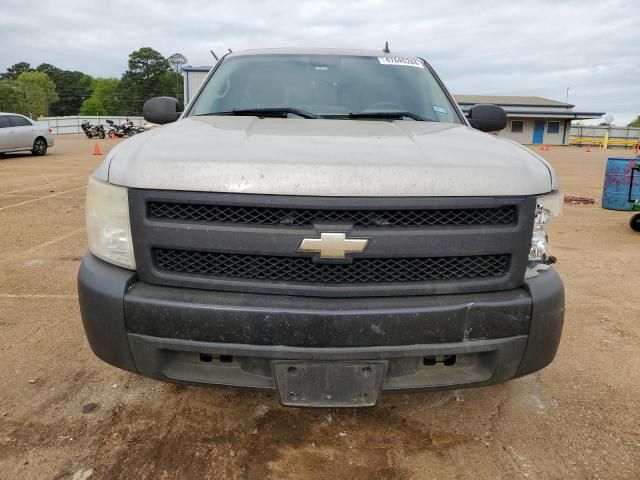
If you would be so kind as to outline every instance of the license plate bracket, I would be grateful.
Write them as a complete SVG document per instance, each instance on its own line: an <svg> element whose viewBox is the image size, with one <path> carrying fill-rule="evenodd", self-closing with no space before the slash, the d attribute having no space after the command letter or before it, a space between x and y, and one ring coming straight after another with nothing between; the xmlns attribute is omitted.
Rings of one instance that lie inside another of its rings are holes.
<svg viewBox="0 0 640 480"><path fill-rule="evenodd" d="M287 406L322 407L362 407L375 405L385 377L387 366L387 361L343 361L339 362L319 361L302 362L290 361L273 361L272 365L277 389L281 403Z"/></svg>

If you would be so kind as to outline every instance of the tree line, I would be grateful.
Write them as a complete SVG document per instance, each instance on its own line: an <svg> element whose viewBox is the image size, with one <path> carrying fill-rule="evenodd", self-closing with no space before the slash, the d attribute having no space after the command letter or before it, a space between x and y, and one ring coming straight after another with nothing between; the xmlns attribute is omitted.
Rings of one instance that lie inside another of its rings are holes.
<svg viewBox="0 0 640 480"><path fill-rule="evenodd" d="M144 102L155 96L173 96L183 103L183 79L179 69L188 61L184 55L177 53L166 58L157 51L148 47L144 47L130 53L128 61L128 68L120 78L95 78L82 72L61 69L48 63L44 63L34 68L27 62L20 62L9 67L5 73L0 73L0 111L18 113L35 118L43 116L96 115L141 115Z"/></svg>

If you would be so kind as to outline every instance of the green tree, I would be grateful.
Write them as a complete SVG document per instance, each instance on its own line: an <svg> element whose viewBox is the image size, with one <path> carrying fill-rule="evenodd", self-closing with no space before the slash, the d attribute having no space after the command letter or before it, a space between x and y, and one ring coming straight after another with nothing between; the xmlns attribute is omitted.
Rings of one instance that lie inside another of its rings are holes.
<svg viewBox="0 0 640 480"><path fill-rule="evenodd" d="M95 86L95 80L92 76L85 74L80 78L80 79L78 83L79 87L85 92L86 92L90 95L93 91Z"/></svg>
<svg viewBox="0 0 640 480"><path fill-rule="evenodd" d="M604 116L604 121L600 123L599 122L599 126L614 126L615 118L613 115L609 114L608 114Z"/></svg>
<svg viewBox="0 0 640 480"><path fill-rule="evenodd" d="M149 47L144 47L131 53L129 56L128 66L129 68L123 77L139 81L154 81L170 68L169 63L159 52Z"/></svg>
<svg viewBox="0 0 640 480"><path fill-rule="evenodd" d="M21 97L19 93L17 82L13 80L0 80L0 111L11 112L18 112Z"/></svg>
<svg viewBox="0 0 640 480"><path fill-rule="evenodd" d="M79 111L79 115L113 115L118 114L118 104L115 95L119 82L117 79L109 78L98 78L93 81L93 92L89 98L84 101Z"/></svg>
<svg viewBox="0 0 640 480"><path fill-rule="evenodd" d="M25 62L20 62L13 65L7 69L6 73L0 75L0 80L16 80L21 73L32 71L29 63Z"/></svg>
<svg viewBox="0 0 640 480"><path fill-rule="evenodd" d="M60 99L50 105L49 114L53 116L73 115L77 114L84 100L91 96L92 90L92 78L79 71L62 70L50 64L45 63L38 66L35 70L46 73L56 86L56 90Z"/></svg>
<svg viewBox="0 0 640 480"><path fill-rule="evenodd" d="M183 79L180 73L180 69L186 64L188 60L183 54L179 53L175 53L170 56L167 59L171 67L175 71L176 83L175 85L176 89L176 98L182 101L180 98L181 97L180 93L182 92L182 81Z"/></svg>
<svg viewBox="0 0 640 480"><path fill-rule="evenodd" d="M183 89L183 77L180 73L176 76L175 72L169 71L164 73L158 85L158 89L159 95L153 95L157 96L161 95L174 97L178 99L180 103L183 103L184 92Z"/></svg>
<svg viewBox="0 0 640 480"><path fill-rule="evenodd" d="M628 124L628 127L640 127L640 114L635 120Z"/></svg>
<svg viewBox="0 0 640 480"><path fill-rule="evenodd" d="M33 71L20 73L17 80L18 92L20 99L20 103L18 113L31 116L33 118L48 115L50 104L57 102L59 98L57 94L54 82L50 79L46 73Z"/></svg>
<svg viewBox="0 0 640 480"><path fill-rule="evenodd" d="M141 114L144 102L150 98L161 95L171 95L174 89L173 83L175 79L171 76L172 84L171 89L167 90L167 72L171 73L169 62L157 51L148 47L144 47L129 54L128 69L123 75L116 92L119 105L119 114Z"/></svg>

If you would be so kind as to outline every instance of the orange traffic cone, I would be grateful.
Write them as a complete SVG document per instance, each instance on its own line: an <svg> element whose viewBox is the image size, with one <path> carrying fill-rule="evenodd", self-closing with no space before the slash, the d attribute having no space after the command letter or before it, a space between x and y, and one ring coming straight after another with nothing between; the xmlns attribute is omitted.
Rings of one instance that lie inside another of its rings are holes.
<svg viewBox="0 0 640 480"><path fill-rule="evenodd" d="M102 155L99 144L97 141L94 146L94 150L93 155Z"/></svg>
<svg viewBox="0 0 640 480"><path fill-rule="evenodd" d="M592 146L588 145L587 144L586 153L590 153L591 151L591 147Z"/></svg>
<svg viewBox="0 0 640 480"><path fill-rule="evenodd" d="M112 130L109 132L109 136L113 141L116 137L115 131Z"/></svg>

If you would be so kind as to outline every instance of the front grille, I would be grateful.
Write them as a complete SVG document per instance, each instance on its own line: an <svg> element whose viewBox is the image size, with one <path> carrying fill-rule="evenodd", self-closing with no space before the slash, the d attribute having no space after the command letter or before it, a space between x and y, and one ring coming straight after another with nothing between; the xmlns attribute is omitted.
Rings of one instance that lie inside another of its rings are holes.
<svg viewBox="0 0 640 480"><path fill-rule="evenodd" d="M172 220L214 223L232 223L266 225L301 226L309 226L321 222L348 222L360 227L416 227L450 225L502 225L516 223L516 208L512 206L503 206L491 208L403 209L378 209L374 210L360 209L320 209L222 205L152 201L148 205L148 213L151 218Z"/></svg>
<svg viewBox="0 0 640 480"><path fill-rule="evenodd" d="M157 267L162 270L175 273L205 275L218 278L290 282L316 282L332 284L341 283L380 283L465 280L504 276L509 268L510 254L490 255L408 258L355 258L351 264L330 264L314 263L310 257L296 257L218 253L185 250L154 248L153 254Z"/></svg>
<svg viewBox="0 0 640 480"><path fill-rule="evenodd" d="M313 297L380 297L461 294L512 289L521 287L526 269L536 202L535 197L456 197L446 198L416 197L324 197L150 190L131 188L129 192L130 215L138 280L150 284L204 290ZM321 262L317 256L298 253L303 238L319 238L325 232L344 232L347 238L367 238L369 242L364 253L349 256L350 262Z"/></svg>

